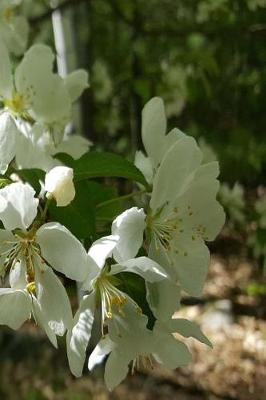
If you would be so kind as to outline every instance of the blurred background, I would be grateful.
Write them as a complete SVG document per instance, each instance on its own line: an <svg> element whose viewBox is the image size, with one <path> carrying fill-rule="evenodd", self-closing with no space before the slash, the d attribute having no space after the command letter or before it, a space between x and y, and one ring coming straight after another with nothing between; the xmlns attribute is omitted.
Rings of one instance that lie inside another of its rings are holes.
<svg viewBox="0 0 266 400"><path fill-rule="evenodd" d="M184 298L182 309L176 314L187 317L199 323L214 345L213 351L191 341L194 362L189 367L170 372L157 368L131 376L110 395L104 387L101 368L79 380L74 379L68 371L63 340L57 353L41 333L30 323L17 333L1 327L0 340L0 399L51 400L163 399L190 400L264 400L266 396L266 188L266 0L66 0L49 2L44 0L23 1L23 13L30 21L30 43L43 41L53 47L57 53L58 71L63 75L78 67L88 69L90 76L90 86L75 109L74 124L77 130L91 140L96 148L115 152L133 160L136 149L141 149L141 109L152 96L161 96L165 101L169 130L176 126L197 139L207 161L219 159L222 181L219 197L227 213L226 225L217 240L211 244L212 260L207 284L202 299Z"/></svg>

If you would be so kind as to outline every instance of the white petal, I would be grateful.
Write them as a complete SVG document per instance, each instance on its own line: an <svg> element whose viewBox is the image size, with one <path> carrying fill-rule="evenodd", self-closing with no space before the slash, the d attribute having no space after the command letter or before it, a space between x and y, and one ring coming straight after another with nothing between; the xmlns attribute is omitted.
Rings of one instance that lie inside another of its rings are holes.
<svg viewBox="0 0 266 400"><path fill-rule="evenodd" d="M162 162L154 178L153 190L150 205L154 212L159 211L164 206L168 209L172 210L173 206L172 205L173 201L184 191L190 182L193 172L199 167L202 157L201 152L194 139L187 136L188 137L181 138L172 146L170 148L164 157Z"/></svg>
<svg viewBox="0 0 266 400"><path fill-rule="evenodd" d="M168 279L164 279L159 282L153 283L146 282L147 294L147 299L154 316L162 321L171 318L174 313L180 308L180 289L175 283Z"/></svg>
<svg viewBox="0 0 266 400"><path fill-rule="evenodd" d="M47 46L40 44L34 45L26 52L22 61L16 70L15 79L16 86L19 91L31 105L31 114L37 121L52 124L58 121L67 122L70 116L71 108L70 98L64 84L63 80L57 75L53 73L53 68L54 56L51 49Z"/></svg>
<svg viewBox="0 0 266 400"><path fill-rule="evenodd" d="M5 268L4 263L6 259L8 254L17 241L12 232L5 230L0 229L0 277L3 271L4 273Z"/></svg>
<svg viewBox="0 0 266 400"><path fill-rule="evenodd" d="M63 336L65 332L72 325L72 313L70 303L65 288L57 276L53 272L48 266L46 269L42 268L42 271L39 267L35 269L35 278L37 297L38 302L40 306L40 311L42 314L44 320L56 335Z"/></svg>
<svg viewBox="0 0 266 400"><path fill-rule="evenodd" d="M78 239L66 228L62 225L56 222L50 222L43 225L38 230L36 236L38 242L41 248L42 255L54 269L64 274L69 278L78 281L84 281L88 273L88 259L86 251Z"/></svg>
<svg viewBox="0 0 266 400"><path fill-rule="evenodd" d="M194 240L189 236L184 235L180 235L178 242L178 253L173 251L171 254L171 258L173 262L173 269L175 270L181 286L186 292L193 296L200 296L206 279L210 262L210 255L207 247L202 240L198 239Z"/></svg>
<svg viewBox="0 0 266 400"><path fill-rule="evenodd" d="M110 340L109 335L107 335L101 338L101 339L94 349L89 357L88 362L88 368L90 371L94 369L98 364L101 364L107 354L109 354L115 347L115 343Z"/></svg>
<svg viewBox="0 0 266 400"><path fill-rule="evenodd" d="M92 284L94 279L100 274L101 270L93 258L88 255L88 271L85 279L81 286L81 290L84 291L91 291L92 289Z"/></svg>
<svg viewBox="0 0 266 400"><path fill-rule="evenodd" d="M174 281L178 281L182 289L193 296L200 296L207 276L210 260L210 256L208 248L202 240L198 238L193 240L191 236L183 233L175 241L175 248L179 250L167 251L161 247L160 247L152 241L149 251L149 256L157 262L161 264Z"/></svg>
<svg viewBox="0 0 266 400"><path fill-rule="evenodd" d="M128 373L129 369L129 361L130 363L131 359L124 358L126 357L117 351L112 351L107 360L105 367L105 372L104 377L107 388L111 391L123 381L126 377Z"/></svg>
<svg viewBox="0 0 266 400"><path fill-rule="evenodd" d="M25 95L31 101L34 97L34 89L42 87L41 93L45 91L45 85L50 84L49 80L51 79L54 61L54 55L52 51L48 46L42 44L38 44L30 47L24 55L23 59L17 68L15 74L15 82L16 88L20 94Z"/></svg>
<svg viewBox="0 0 266 400"><path fill-rule="evenodd" d="M0 66L0 74L1 78L0 83L0 98L9 99L11 98L13 89L12 72L10 60L8 52L6 47L2 40L0 40L0 57L1 61Z"/></svg>
<svg viewBox="0 0 266 400"><path fill-rule="evenodd" d="M61 272L71 279L79 281L84 281L88 273L88 256L83 246L70 231L60 224L52 222L44 225L37 231L36 236L37 241L40 246L42 255L47 262L55 269L60 272Z"/></svg>
<svg viewBox="0 0 266 400"><path fill-rule="evenodd" d="M144 279L149 282L157 282L167 277L167 273L165 271L161 266L152 260L147 257L138 257L133 259L128 260L122 263L116 264L112 266L111 271L112 274L116 274L122 272L130 272L135 273L139 275Z"/></svg>
<svg viewBox="0 0 266 400"><path fill-rule="evenodd" d="M47 153L45 149L38 145L29 138L25 137L25 136L21 134L17 137L16 146L16 163L19 168L31 169L32 168L38 168L47 171L54 167L58 162L48 153Z"/></svg>
<svg viewBox="0 0 266 400"><path fill-rule="evenodd" d="M55 348L59 347L58 346L57 343L57 339L56 335L49 325L48 321L46 319L44 314L43 314L41 306L38 301L33 295L32 298L32 312L35 320L38 326L42 328L45 332L47 336Z"/></svg>
<svg viewBox="0 0 266 400"><path fill-rule="evenodd" d="M92 144L88 139L79 135L73 135L68 138L60 143L55 149L53 153L53 154L64 153L68 154L69 155L74 159L78 159L87 152L88 152L89 148Z"/></svg>
<svg viewBox="0 0 266 400"><path fill-rule="evenodd" d="M57 206L66 206L71 203L75 196L75 189L73 181L73 169L65 166L56 166L46 173L45 180L45 186L44 184L45 189L56 201Z"/></svg>
<svg viewBox="0 0 266 400"><path fill-rule="evenodd" d="M141 151L137 151L135 155L135 158L134 163L138 169L142 172L146 180L149 184L152 184L153 178L153 167L150 158L145 156Z"/></svg>
<svg viewBox="0 0 266 400"><path fill-rule="evenodd" d="M89 262L88 273L86 279L82 285L82 290L91 290L91 286L92 282L100 273L102 269L105 265L107 258L112 256L112 252L116 245L118 240L118 236L110 235L109 236L103 237L95 241L90 248L88 252L88 258Z"/></svg>
<svg viewBox="0 0 266 400"><path fill-rule="evenodd" d="M13 329L19 329L26 320L30 318L31 310L31 303L30 296L26 292L22 290L4 289L0 289L0 324L8 326Z"/></svg>
<svg viewBox="0 0 266 400"><path fill-rule="evenodd" d="M160 325L156 323L153 332L155 339L154 347L155 347L153 355L157 362L163 365L167 368L174 369L178 367L184 366L192 361L192 357L186 346L181 342L177 340L168 332L163 330Z"/></svg>
<svg viewBox="0 0 266 400"><path fill-rule="evenodd" d="M204 335L198 325L191 321L184 319L179 318L177 319L172 319L169 324L169 328L171 328L171 332L176 333L178 333L185 337L192 337L209 346L212 347L212 345L208 338Z"/></svg>
<svg viewBox="0 0 266 400"><path fill-rule="evenodd" d="M88 84L88 73L84 70L81 69L79 70L74 71L65 77L64 81L65 85L68 92L70 96L72 102L74 102L82 93L89 85Z"/></svg>
<svg viewBox="0 0 266 400"><path fill-rule="evenodd" d="M18 56L22 54L25 50L27 43L29 30L29 26L25 17L23 16L12 16L11 23L5 26L5 36L4 34L5 41L9 50Z"/></svg>
<svg viewBox="0 0 266 400"><path fill-rule="evenodd" d="M119 235L119 240L113 254L116 261L121 262L135 257L143 243L143 235L145 227L145 220L146 216L143 209L140 209L136 207L132 207L121 214L113 221L112 226L112 235Z"/></svg>
<svg viewBox="0 0 266 400"><path fill-rule="evenodd" d="M2 113L0 116L0 171L1 175L5 173L7 169L9 164L15 156L16 146L16 139L19 134L15 123L12 117L7 113Z"/></svg>
<svg viewBox="0 0 266 400"><path fill-rule="evenodd" d="M146 151L155 168L160 163L161 159L161 153L164 141L166 130L166 119L164 105L162 99L158 97L153 97L144 107L142 113L142 140Z"/></svg>
<svg viewBox="0 0 266 400"><path fill-rule="evenodd" d="M39 200L34 197L35 193L32 187L28 184L24 184L20 182L16 182L11 184L0 190L0 217L6 229L11 230L18 228L24 229L24 230L30 226L37 214L37 209Z"/></svg>
<svg viewBox="0 0 266 400"><path fill-rule="evenodd" d="M117 345L125 357L129 359L134 359L138 354L148 353L151 331L146 329L148 321L148 317L144 314L140 313L136 306L129 297L128 297L123 307L123 313L114 312L112 318L108 320L108 330L109 336Z"/></svg>
<svg viewBox="0 0 266 400"><path fill-rule="evenodd" d="M13 266L11 267L9 275L9 282L12 289L17 289L15 290L21 289L21 290L25 289L27 285L26 274L26 267L24 262L18 262Z"/></svg>
<svg viewBox="0 0 266 400"><path fill-rule="evenodd" d="M81 376L86 356L86 350L91 336L91 332L94 319L95 303L95 294L93 293L88 296L84 296L82 300L79 308L76 314L71 328L67 334L67 354L70 368L72 373L77 377Z"/></svg>
<svg viewBox="0 0 266 400"><path fill-rule="evenodd" d="M176 128L174 128L165 136L164 140L164 144L163 144L161 160L163 159L163 158L171 147L180 139L183 138L185 138L187 135L183 133L183 132Z"/></svg>
<svg viewBox="0 0 266 400"><path fill-rule="evenodd" d="M90 248L88 252L88 254L96 263L101 270L104 266L108 257L111 257L113 251L116 246L119 239L119 236L115 235L108 235L110 236L103 237L95 241Z"/></svg>
<svg viewBox="0 0 266 400"><path fill-rule="evenodd" d="M219 187L219 183L216 179L219 172L218 162L212 162L203 165L196 171L191 183L185 192L176 201L176 206L178 207L180 216L183 220L184 226L188 229L194 230L193 234L197 236L197 228L202 232L202 238L205 240L213 240L220 231L225 221L225 215L221 205L217 202L216 198Z"/></svg>

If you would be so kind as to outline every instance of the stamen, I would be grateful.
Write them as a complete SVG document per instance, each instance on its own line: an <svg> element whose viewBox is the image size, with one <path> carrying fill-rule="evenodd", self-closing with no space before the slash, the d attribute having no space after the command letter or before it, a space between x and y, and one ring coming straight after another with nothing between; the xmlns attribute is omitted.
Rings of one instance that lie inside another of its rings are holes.
<svg viewBox="0 0 266 400"><path fill-rule="evenodd" d="M136 357L137 358L132 361L131 373L134 374L136 370L137 371L154 369L155 360L154 359L152 354L147 354L145 355L140 355Z"/></svg>
<svg viewBox="0 0 266 400"><path fill-rule="evenodd" d="M108 275L104 275L99 277L97 281L96 286L99 291L101 299L102 311L102 331L106 319L111 319L113 316L113 306L117 306L119 314L123 315L123 311L122 308L124 304L125 304L127 300L127 296L121 291L114 286L109 280Z"/></svg>

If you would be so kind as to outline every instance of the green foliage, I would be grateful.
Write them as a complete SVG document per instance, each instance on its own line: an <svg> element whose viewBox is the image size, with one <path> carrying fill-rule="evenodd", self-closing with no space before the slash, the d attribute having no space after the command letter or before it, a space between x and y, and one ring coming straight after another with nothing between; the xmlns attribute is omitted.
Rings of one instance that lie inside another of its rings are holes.
<svg viewBox="0 0 266 400"><path fill-rule="evenodd" d="M240 184L236 183L232 188L227 184L221 185L219 193L219 199L223 205L223 206L228 217L228 223L233 227L243 227L243 225L246 221L246 217L245 208L246 206L244 196L244 189Z"/></svg>
<svg viewBox="0 0 266 400"><path fill-rule="evenodd" d="M67 207L57 207L54 201L49 208L49 216L66 226L79 240L88 239L92 242L96 237L96 229L98 234L101 233L102 228L104 232L104 222L109 222L122 210L122 206L121 202L113 202L105 207L97 208L98 205L105 201L113 199L117 197L117 193L116 189L101 184L93 181L81 181L75 183L76 194L74 199Z"/></svg>
<svg viewBox="0 0 266 400"><path fill-rule="evenodd" d="M266 284L260 284L256 282L252 282L254 283L250 283L247 289L247 291L248 295L253 296L266 296Z"/></svg>
<svg viewBox="0 0 266 400"><path fill-rule="evenodd" d="M265 119L266 78L265 59L265 29L266 7L264 0L245 0L241 1L217 0L204 0L186 1L160 0L125 2L114 0L91 2L90 7L79 7L74 12L74 18L79 21L76 30L77 40L82 37L77 54L81 54L80 64L88 68L96 85L91 87L89 96L84 101L84 124L89 132L93 141L107 149L130 154L133 144L137 148L140 142L140 115L142 107L149 98L157 94L164 98L168 115L171 119L170 127L177 126L182 130L197 137L204 137L207 144L211 144L220 159L222 179L232 184L236 181L254 187L262 181L266 166Z"/></svg>
<svg viewBox="0 0 266 400"><path fill-rule="evenodd" d="M79 182L75 184L76 194L74 199L68 206L64 207L57 207L53 201L49 208L49 216L54 220L58 221L69 229L76 237L80 239L91 238L95 235L95 211L93 202L90 196L90 187L88 182Z"/></svg>
<svg viewBox="0 0 266 400"><path fill-rule="evenodd" d="M30 184L34 189L37 192L35 193L39 193L41 190L41 186L40 181L44 182L44 178L45 174L44 171L43 171L39 169L24 169L20 170L17 170L16 173L22 180L22 181L30 183Z"/></svg>
<svg viewBox="0 0 266 400"><path fill-rule="evenodd" d="M82 181L87 179L105 177L114 177L125 178L142 184L147 187L148 185L142 173L135 167L133 163L118 155L110 153L104 152L89 152L77 160L72 162L72 166L74 170L75 181L77 182Z"/></svg>
<svg viewBox="0 0 266 400"><path fill-rule="evenodd" d="M137 304L141 308L143 312L149 319L148 324L148 328L152 330L155 320L155 318L150 308L146 299L146 293L145 282L143 278L136 274L128 272L124 272L116 275L118 276L120 282L119 289L123 291L129 295Z"/></svg>
<svg viewBox="0 0 266 400"><path fill-rule="evenodd" d="M95 238L97 226L97 233L104 232L106 222L110 222L117 215L122 211L122 200L119 199L117 191L114 187L109 187L91 180L97 178L123 178L140 183L148 188L148 185L143 175L135 165L121 156L111 153L91 151L85 154L79 160L74 160L69 156L62 153L57 155L57 158L73 169L76 193L74 200L66 207L56 207L55 203L52 203L49 208L50 216L64 225L76 236L80 239L91 239ZM113 199L115 201L108 201Z"/></svg>

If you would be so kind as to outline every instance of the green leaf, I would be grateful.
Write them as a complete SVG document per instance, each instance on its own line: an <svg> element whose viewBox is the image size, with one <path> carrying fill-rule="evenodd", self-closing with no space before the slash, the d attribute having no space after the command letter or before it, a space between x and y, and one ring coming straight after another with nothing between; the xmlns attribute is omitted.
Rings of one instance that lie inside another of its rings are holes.
<svg viewBox="0 0 266 400"><path fill-rule="evenodd" d="M58 153L54 155L54 159L55 158L63 163L63 165L73 168L74 159L68 154L66 153Z"/></svg>
<svg viewBox="0 0 266 400"><path fill-rule="evenodd" d="M99 204L109 200L115 199L118 195L117 190L115 187L106 186L97 182L93 181L89 181L87 186L88 186L90 193L90 197L95 207ZM123 212L122 201L115 201L108 205L95 209L96 215L96 220L105 221L110 221L116 217L119 213Z"/></svg>
<svg viewBox="0 0 266 400"><path fill-rule="evenodd" d="M146 287L145 282L143 278L133 273L129 272L123 272L116 275L120 282L119 289L123 291L129 295L138 305L142 310L142 311L148 318L148 329L152 329L156 320L150 308L146 298Z"/></svg>
<svg viewBox="0 0 266 400"><path fill-rule="evenodd" d="M23 181L23 182L27 182L33 187L37 194L41 191L41 188L40 181L44 182L45 176L45 172L39 169L23 169L21 170L17 170L16 173Z"/></svg>
<svg viewBox="0 0 266 400"><path fill-rule="evenodd" d="M75 184L76 194L74 199L67 207L57 207L54 201L49 208L49 214L50 218L59 222L65 226L80 240L89 238L95 236L95 208L90 196L91 191L88 182L78 182Z"/></svg>
<svg viewBox="0 0 266 400"><path fill-rule="evenodd" d="M131 162L127 160L121 156L115 154L104 152L88 152L79 159L74 161L72 165L74 169L74 176L76 181L79 181L92 178L109 177L118 177L127 179L138 182L147 187L149 186L140 170Z"/></svg>

